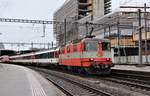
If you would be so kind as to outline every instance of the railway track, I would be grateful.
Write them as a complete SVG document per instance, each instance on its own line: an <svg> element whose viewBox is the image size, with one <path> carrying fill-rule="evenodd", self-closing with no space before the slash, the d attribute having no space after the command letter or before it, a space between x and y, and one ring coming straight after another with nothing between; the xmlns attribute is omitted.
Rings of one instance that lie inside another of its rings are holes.
<svg viewBox="0 0 150 96"><path fill-rule="evenodd" d="M112 70L112 74L108 77L103 78L103 79L117 83L122 84L123 84L134 87L143 89L149 91L150 91L150 73L146 72L140 72L136 71L138 72L132 71L118 70Z"/></svg>
<svg viewBox="0 0 150 96"><path fill-rule="evenodd" d="M53 72L49 72L45 70L41 69L43 70L39 69L36 69L36 71L37 71L44 75L45 77L59 88L66 94L68 95L66 96L113 96L112 94L105 92L92 86L89 86L80 81L74 80L70 78L65 78L64 76L60 76L60 75Z"/></svg>
<svg viewBox="0 0 150 96"><path fill-rule="evenodd" d="M64 88L62 87L53 80L51 80L51 79L47 77L47 79L57 87L65 94L68 96L75 96L73 94Z"/></svg>
<svg viewBox="0 0 150 96"><path fill-rule="evenodd" d="M112 72L113 74L109 76L105 77L106 76L88 76L71 73L66 72L62 72L54 71L46 69L42 69L38 68L36 71L40 72L40 73L57 86L65 93L68 95L66 96L134 96L136 95L134 94L139 94L135 96L148 96L150 95L149 86L149 85L137 82L141 80L137 80L136 82L132 80L133 79L129 77L131 76L124 77L121 73L119 74L123 76L121 77L118 75L116 74L119 72L115 73L116 71L113 70ZM126 85L126 87L124 86L120 86L122 85ZM33 69L35 70L35 68ZM129 73L131 73L130 71ZM145 80L144 82L146 82ZM102 87L101 85L102 83ZM105 85L106 83L106 87ZM92 86L92 90L91 88ZM94 88L94 92L93 90ZM78 80L79 79L81 80Z"/></svg>
<svg viewBox="0 0 150 96"><path fill-rule="evenodd" d="M109 81L125 85L137 88L141 88L139 89L150 91L150 73L146 72L141 72L135 71L137 72L133 71L119 70L112 70L112 74L106 77L102 78L99 79L104 79L105 81ZM96 76L96 79L100 77L98 76ZM81 75L80 75L81 77L83 76ZM68 73L67 71L66 73ZM77 75L76 73L75 75ZM74 76L74 73L73 74Z"/></svg>

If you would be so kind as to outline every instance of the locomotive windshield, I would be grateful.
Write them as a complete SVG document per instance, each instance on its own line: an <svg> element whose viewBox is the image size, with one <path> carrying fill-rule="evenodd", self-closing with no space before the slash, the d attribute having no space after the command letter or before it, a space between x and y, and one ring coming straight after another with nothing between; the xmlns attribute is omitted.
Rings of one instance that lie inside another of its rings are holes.
<svg viewBox="0 0 150 96"><path fill-rule="evenodd" d="M98 48L97 47L98 42L94 41L89 41L91 42L86 42L85 45L85 51L97 51Z"/></svg>
<svg viewBox="0 0 150 96"><path fill-rule="evenodd" d="M98 47L102 47L102 49L103 51L108 50L110 49L110 45L109 42L104 42L100 43L97 41L89 41L91 42L87 42L86 41L84 50L87 51L97 51L98 49ZM100 44L101 44L101 45L100 46Z"/></svg>

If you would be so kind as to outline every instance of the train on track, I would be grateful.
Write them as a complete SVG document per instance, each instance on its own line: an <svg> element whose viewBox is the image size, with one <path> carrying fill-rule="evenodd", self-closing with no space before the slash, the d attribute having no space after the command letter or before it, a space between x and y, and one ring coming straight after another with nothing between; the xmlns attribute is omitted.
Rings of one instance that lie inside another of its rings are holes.
<svg viewBox="0 0 150 96"><path fill-rule="evenodd" d="M85 72L89 74L109 74L111 71L111 67L113 66L112 61L111 55L110 44L109 40L92 38L86 38L77 43L71 43L64 46L63 47L50 50L34 52L29 53L20 55L10 56L9 59L9 63L23 64L27 65L44 66L44 67L49 66L55 66L55 68L61 68L78 72Z"/></svg>
<svg viewBox="0 0 150 96"><path fill-rule="evenodd" d="M2 49L0 49L0 62L7 63L11 62L10 61L9 57L15 55L16 55L16 51L12 50Z"/></svg>

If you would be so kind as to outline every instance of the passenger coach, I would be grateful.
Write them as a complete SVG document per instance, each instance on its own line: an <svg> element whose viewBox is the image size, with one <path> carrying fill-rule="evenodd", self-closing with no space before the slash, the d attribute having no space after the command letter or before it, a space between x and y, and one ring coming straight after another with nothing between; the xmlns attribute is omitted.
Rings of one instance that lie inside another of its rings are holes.
<svg viewBox="0 0 150 96"><path fill-rule="evenodd" d="M16 63L29 65L33 64L31 65L47 66L50 64L58 64L58 51L56 50L47 50L45 51L33 52L25 54L13 56L10 57L10 59L12 63Z"/></svg>

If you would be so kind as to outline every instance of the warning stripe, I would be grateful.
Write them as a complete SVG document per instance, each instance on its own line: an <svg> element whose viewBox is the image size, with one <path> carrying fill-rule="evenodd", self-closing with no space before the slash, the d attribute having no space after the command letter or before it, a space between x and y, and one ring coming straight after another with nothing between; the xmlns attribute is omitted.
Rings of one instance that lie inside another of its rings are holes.
<svg viewBox="0 0 150 96"><path fill-rule="evenodd" d="M39 82L31 72L27 69L25 69L27 75L27 79L28 78L31 89L32 93L32 96L47 96L44 90Z"/></svg>

